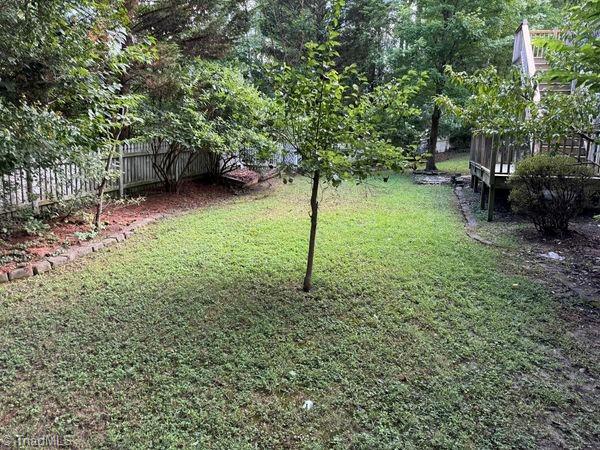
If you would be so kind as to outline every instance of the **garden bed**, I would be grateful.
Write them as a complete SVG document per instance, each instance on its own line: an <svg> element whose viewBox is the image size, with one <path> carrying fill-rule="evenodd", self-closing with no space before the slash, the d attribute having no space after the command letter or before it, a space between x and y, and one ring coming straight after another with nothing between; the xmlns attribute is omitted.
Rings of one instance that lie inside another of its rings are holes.
<svg viewBox="0 0 600 450"><path fill-rule="evenodd" d="M20 230L4 235L0 241L0 275L19 267L24 267L48 257L56 256L75 246L102 241L106 237L123 231L147 218L199 208L218 203L232 197L232 193L227 187L217 184L210 184L200 181L190 181L185 183L177 195L156 190L147 192L145 197L132 198L127 201L109 201L102 216L103 230L91 239L82 239L90 230L90 223L73 216L62 221L54 220L47 224L49 228L38 235L32 235Z"/></svg>

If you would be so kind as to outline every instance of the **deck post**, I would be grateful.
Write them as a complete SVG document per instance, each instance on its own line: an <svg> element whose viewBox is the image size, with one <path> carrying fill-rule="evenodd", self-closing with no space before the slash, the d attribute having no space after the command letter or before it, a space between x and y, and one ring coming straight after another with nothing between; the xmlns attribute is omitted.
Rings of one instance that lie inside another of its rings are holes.
<svg viewBox="0 0 600 450"><path fill-rule="evenodd" d="M478 193L479 191L479 180L477 176L474 177L474 182L473 189L475 193Z"/></svg>
<svg viewBox="0 0 600 450"><path fill-rule="evenodd" d="M494 214L495 194L495 186L491 186L489 189L488 198L488 214L487 221L489 222L493 221Z"/></svg>
<svg viewBox="0 0 600 450"><path fill-rule="evenodd" d="M482 181L481 185L480 194L480 206L481 210L485 210L486 192L487 188L486 184Z"/></svg>
<svg viewBox="0 0 600 450"><path fill-rule="evenodd" d="M488 215L487 220L489 222L493 221L495 201L495 175L497 159L497 154L498 148L502 141L499 137L497 138L493 134L492 138L491 155L490 174L488 194Z"/></svg>
<svg viewBox="0 0 600 450"><path fill-rule="evenodd" d="M475 179L474 175L471 175L470 182L470 188L474 189Z"/></svg>

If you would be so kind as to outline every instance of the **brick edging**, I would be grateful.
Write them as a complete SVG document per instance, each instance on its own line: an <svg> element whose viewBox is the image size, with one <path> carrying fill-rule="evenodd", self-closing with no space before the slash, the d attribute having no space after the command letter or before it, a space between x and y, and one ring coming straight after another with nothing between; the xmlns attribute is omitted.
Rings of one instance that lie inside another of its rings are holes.
<svg viewBox="0 0 600 450"><path fill-rule="evenodd" d="M457 199L459 208L465 221L465 231L468 236L472 239L482 244L490 246L497 246L496 244L485 239L480 236L476 231L478 225L477 220L471 210L466 200L461 186L454 186L454 192Z"/></svg>
<svg viewBox="0 0 600 450"><path fill-rule="evenodd" d="M88 243L71 247L60 254L34 262L24 267L19 267L5 273L0 273L0 284L6 283L23 279L42 274L62 266L93 253L123 242L134 234L136 230L163 218L180 215L176 213L172 215L161 213L143 219L132 224L128 227L121 231L105 237L100 241Z"/></svg>

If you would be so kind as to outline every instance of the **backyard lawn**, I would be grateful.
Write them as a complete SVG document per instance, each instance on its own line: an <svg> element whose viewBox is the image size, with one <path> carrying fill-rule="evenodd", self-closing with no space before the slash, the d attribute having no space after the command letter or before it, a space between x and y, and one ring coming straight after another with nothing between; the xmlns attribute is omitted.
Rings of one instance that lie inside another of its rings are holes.
<svg viewBox="0 0 600 450"><path fill-rule="evenodd" d="M598 430L597 405L584 401L581 390L573 386L570 370L597 374L598 367L569 336L555 300L541 286L500 265L499 251L471 241L465 234L450 187L414 186L407 177L396 177L387 182L324 191L318 240L313 293L305 294L300 289L305 262L308 228L308 183L301 181L164 221L144 229L125 244L43 276L0 287L0 437L10 441L14 436L69 435L79 448L339 448L390 449L425 447L450 448L483 448L592 445ZM307 399L315 405L309 410L301 408Z"/></svg>
<svg viewBox="0 0 600 450"><path fill-rule="evenodd" d="M469 152L464 153L460 153L456 153L450 154L449 159L437 163L437 166L440 171L452 172L464 174L469 174Z"/></svg>

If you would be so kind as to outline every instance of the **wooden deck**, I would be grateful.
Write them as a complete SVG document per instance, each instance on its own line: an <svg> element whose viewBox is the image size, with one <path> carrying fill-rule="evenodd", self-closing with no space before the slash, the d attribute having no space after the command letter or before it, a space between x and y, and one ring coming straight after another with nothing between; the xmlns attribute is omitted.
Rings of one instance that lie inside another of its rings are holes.
<svg viewBox="0 0 600 450"><path fill-rule="evenodd" d="M471 187L480 194L482 210L487 207L488 215L488 221L492 221L494 215L495 195L497 190L508 189L508 179L515 170L519 162L525 158L540 153L549 152L571 156L581 164L589 164L595 175L590 182L594 186L600 185L600 145L590 140L579 137L568 138L557 141L548 142L544 141L520 144L513 139L495 136L486 136L477 134L472 137L470 159Z"/></svg>

